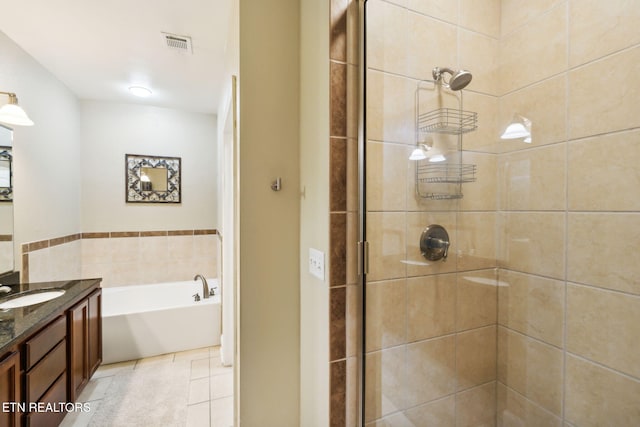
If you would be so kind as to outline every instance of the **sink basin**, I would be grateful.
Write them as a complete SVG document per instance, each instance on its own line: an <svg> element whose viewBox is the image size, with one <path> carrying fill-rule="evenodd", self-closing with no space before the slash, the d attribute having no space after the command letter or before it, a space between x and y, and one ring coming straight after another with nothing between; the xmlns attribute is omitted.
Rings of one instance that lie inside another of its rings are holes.
<svg viewBox="0 0 640 427"><path fill-rule="evenodd" d="M60 289L53 289L44 289L20 292L7 298L0 303L0 309L6 310L7 309L18 308L41 303L57 298L64 294L66 290Z"/></svg>

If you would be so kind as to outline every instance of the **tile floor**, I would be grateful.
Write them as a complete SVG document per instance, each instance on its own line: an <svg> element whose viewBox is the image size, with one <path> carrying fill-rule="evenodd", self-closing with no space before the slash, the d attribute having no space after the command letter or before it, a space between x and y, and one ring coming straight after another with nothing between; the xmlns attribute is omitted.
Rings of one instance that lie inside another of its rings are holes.
<svg viewBox="0 0 640 427"><path fill-rule="evenodd" d="M153 427L157 426L176 427L233 427L233 371L231 367L223 367L220 362L219 347L215 346L131 361L100 366L77 400L88 403L91 411L71 413L66 416L61 425L63 427L95 427L110 426Z"/></svg>

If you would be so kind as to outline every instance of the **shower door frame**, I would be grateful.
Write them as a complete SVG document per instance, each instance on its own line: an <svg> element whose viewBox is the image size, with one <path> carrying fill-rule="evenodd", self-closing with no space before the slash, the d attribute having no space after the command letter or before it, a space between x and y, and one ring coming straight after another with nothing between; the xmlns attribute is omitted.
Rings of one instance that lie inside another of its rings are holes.
<svg viewBox="0 0 640 427"><path fill-rule="evenodd" d="M360 289L357 307L358 325L359 325L357 349L358 370L357 387L357 404L358 426L365 427L365 392L366 378L365 353L366 321L365 317L366 309L366 276L368 272L368 243L366 233L366 143L367 139L366 126L366 76L367 72L366 55L367 42L366 37L366 24L367 0L358 0L358 43L359 75L358 84L359 88L358 129L358 168L359 210L358 257L358 282Z"/></svg>

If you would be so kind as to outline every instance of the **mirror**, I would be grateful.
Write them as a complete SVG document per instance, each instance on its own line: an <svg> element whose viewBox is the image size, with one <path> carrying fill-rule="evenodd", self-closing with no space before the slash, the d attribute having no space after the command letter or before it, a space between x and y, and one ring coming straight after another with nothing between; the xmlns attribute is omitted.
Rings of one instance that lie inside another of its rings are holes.
<svg viewBox="0 0 640 427"><path fill-rule="evenodd" d="M12 151L13 133L12 129L0 124L0 274L14 270L13 223L13 200Z"/></svg>
<svg viewBox="0 0 640 427"><path fill-rule="evenodd" d="M180 203L181 194L181 159L176 157L150 156L126 154L125 158L126 168L126 202L131 203L135 202L156 203Z"/></svg>
<svg viewBox="0 0 640 427"><path fill-rule="evenodd" d="M166 192L167 190L168 177L167 168L163 167L151 168L153 167L141 167L141 187L142 191L159 191Z"/></svg>
<svg viewBox="0 0 640 427"><path fill-rule="evenodd" d="M0 202L11 202L13 199L12 172L12 151L11 147L4 146L0 146Z"/></svg>

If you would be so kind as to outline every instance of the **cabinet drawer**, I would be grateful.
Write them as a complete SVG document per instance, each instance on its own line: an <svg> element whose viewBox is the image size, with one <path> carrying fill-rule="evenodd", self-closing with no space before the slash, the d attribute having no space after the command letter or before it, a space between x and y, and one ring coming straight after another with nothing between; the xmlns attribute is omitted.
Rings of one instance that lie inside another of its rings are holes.
<svg viewBox="0 0 640 427"><path fill-rule="evenodd" d="M66 362L66 340L63 340L48 354L32 369L26 373L25 389L26 393L26 402L36 402L61 374L65 370Z"/></svg>
<svg viewBox="0 0 640 427"><path fill-rule="evenodd" d="M66 336L66 320L63 315L41 331L35 336L26 342L25 347L25 369L29 370L39 362L41 358L47 354L52 349Z"/></svg>
<svg viewBox="0 0 640 427"><path fill-rule="evenodd" d="M62 411L60 412L35 412L29 413L26 417L26 427L47 427L59 425L66 414L66 413ZM62 409L64 408L60 408L60 402L66 402L66 385L67 379L66 372L63 372L51 387L40 400L43 404L51 403L56 406L56 410Z"/></svg>

